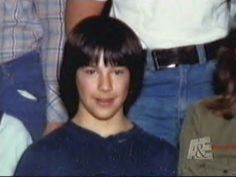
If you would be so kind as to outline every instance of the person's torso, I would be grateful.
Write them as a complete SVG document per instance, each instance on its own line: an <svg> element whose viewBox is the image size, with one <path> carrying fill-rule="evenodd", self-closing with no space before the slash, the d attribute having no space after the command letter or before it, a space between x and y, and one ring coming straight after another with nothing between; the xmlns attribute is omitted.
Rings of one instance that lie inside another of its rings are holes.
<svg viewBox="0 0 236 177"><path fill-rule="evenodd" d="M179 1L169 0L145 0L147 1L139 0L113 0L113 5L111 11L111 15L124 21L133 28L140 38L145 48L168 48L188 45L206 43L225 37L228 31L229 13L227 4L225 0L183 0Z"/></svg>
<svg viewBox="0 0 236 177"><path fill-rule="evenodd" d="M236 175L236 132L236 117L230 120L223 119L221 116L218 116L210 111L211 112L207 111L204 106L208 101L202 103L198 110L199 117L198 121L195 121L196 123L197 138L190 141L189 149L194 149L193 145L200 148L196 151L192 153L193 160L197 161L199 164L199 171L206 175L215 176L213 175L220 176L227 176ZM189 153L190 156L190 150Z"/></svg>
<svg viewBox="0 0 236 177"><path fill-rule="evenodd" d="M162 144L162 141L155 140L141 130L137 129L117 136L113 136L106 138L102 138L91 132L84 129L78 128L73 124L69 124L65 129L55 136L47 140L48 143L43 142L43 146L47 144L49 153L45 152L46 156L37 158L40 160L39 170L32 174L41 175L47 174L55 176L59 175L82 176L105 176L110 175L114 176L121 175L135 176L140 175L146 175L175 174L177 171L170 171L171 169L175 169L175 151L173 151L172 147L166 143ZM35 150L39 153L39 148ZM46 150L46 146L42 148ZM47 165L44 165L47 160Z"/></svg>

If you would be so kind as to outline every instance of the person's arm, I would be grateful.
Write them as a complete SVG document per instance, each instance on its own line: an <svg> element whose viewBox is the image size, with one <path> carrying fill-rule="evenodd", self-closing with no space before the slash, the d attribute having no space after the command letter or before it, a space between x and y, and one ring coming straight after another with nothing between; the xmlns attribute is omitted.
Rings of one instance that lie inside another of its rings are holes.
<svg viewBox="0 0 236 177"><path fill-rule="evenodd" d="M236 0L231 0L230 3L231 3L230 6L230 13L232 26L235 30L236 26Z"/></svg>
<svg viewBox="0 0 236 177"><path fill-rule="evenodd" d="M106 0L67 0L66 5L65 21L66 29L66 33L69 33L73 28L76 24L85 18L90 16L101 15L105 6L105 4Z"/></svg>
<svg viewBox="0 0 236 177"><path fill-rule="evenodd" d="M229 1L230 5L230 10L233 15L235 15L236 13L236 6L235 8L236 4L236 0L231 0Z"/></svg>
<svg viewBox="0 0 236 177"><path fill-rule="evenodd" d="M41 49L40 47L43 70L44 78L46 87L47 95L47 126L45 131L45 135L46 134L57 128L63 124L67 119L67 115L61 100L58 95L59 95L58 82L57 83L59 73L63 50L65 36L64 23L64 13L66 0L36 0L34 1L37 14L40 20L41 24L43 28L43 38L41 42Z"/></svg>
<svg viewBox="0 0 236 177"><path fill-rule="evenodd" d="M26 128L25 128L22 123L22 126L20 130L16 136L15 139L15 143L12 145L15 145L15 150L14 155L15 153L15 158L14 160L16 164L15 164L14 168L16 168L17 164L19 161L24 152L27 148L29 146L33 143L32 139L29 133Z"/></svg>

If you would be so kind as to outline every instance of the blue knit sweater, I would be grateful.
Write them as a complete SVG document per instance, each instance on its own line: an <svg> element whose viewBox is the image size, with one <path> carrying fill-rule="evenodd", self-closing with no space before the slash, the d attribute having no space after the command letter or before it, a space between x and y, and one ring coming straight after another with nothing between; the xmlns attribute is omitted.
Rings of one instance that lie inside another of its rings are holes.
<svg viewBox="0 0 236 177"><path fill-rule="evenodd" d="M177 153L176 149L166 142L149 135L136 125L130 131L105 138L104 138L93 132L86 129L82 128L71 122L63 127L29 147L18 165L15 175L24 176L105 176L172 176L176 175L177 161Z"/></svg>

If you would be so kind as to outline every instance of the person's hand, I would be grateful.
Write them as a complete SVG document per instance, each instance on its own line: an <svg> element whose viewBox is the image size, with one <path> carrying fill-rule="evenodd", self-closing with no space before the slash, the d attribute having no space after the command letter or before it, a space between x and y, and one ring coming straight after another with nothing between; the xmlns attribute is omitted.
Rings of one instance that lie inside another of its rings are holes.
<svg viewBox="0 0 236 177"><path fill-rule="evenodd" d="M43 135L45 136L46 135L59 128L63 125L63 123L55 122L51 122L49 123L48 123Z"/></svg>

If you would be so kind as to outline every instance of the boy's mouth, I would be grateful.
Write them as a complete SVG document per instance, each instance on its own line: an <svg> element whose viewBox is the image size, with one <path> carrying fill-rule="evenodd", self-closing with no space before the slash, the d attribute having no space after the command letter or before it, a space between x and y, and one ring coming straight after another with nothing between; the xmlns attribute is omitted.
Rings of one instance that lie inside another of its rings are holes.
<svg viewBox="0 0 236 177"><path fill-rule="evenodd" d="M96 100L97 104L103 107L107 107L112 105L113 104L115 99L113 98L96 98Z"/></svg>

